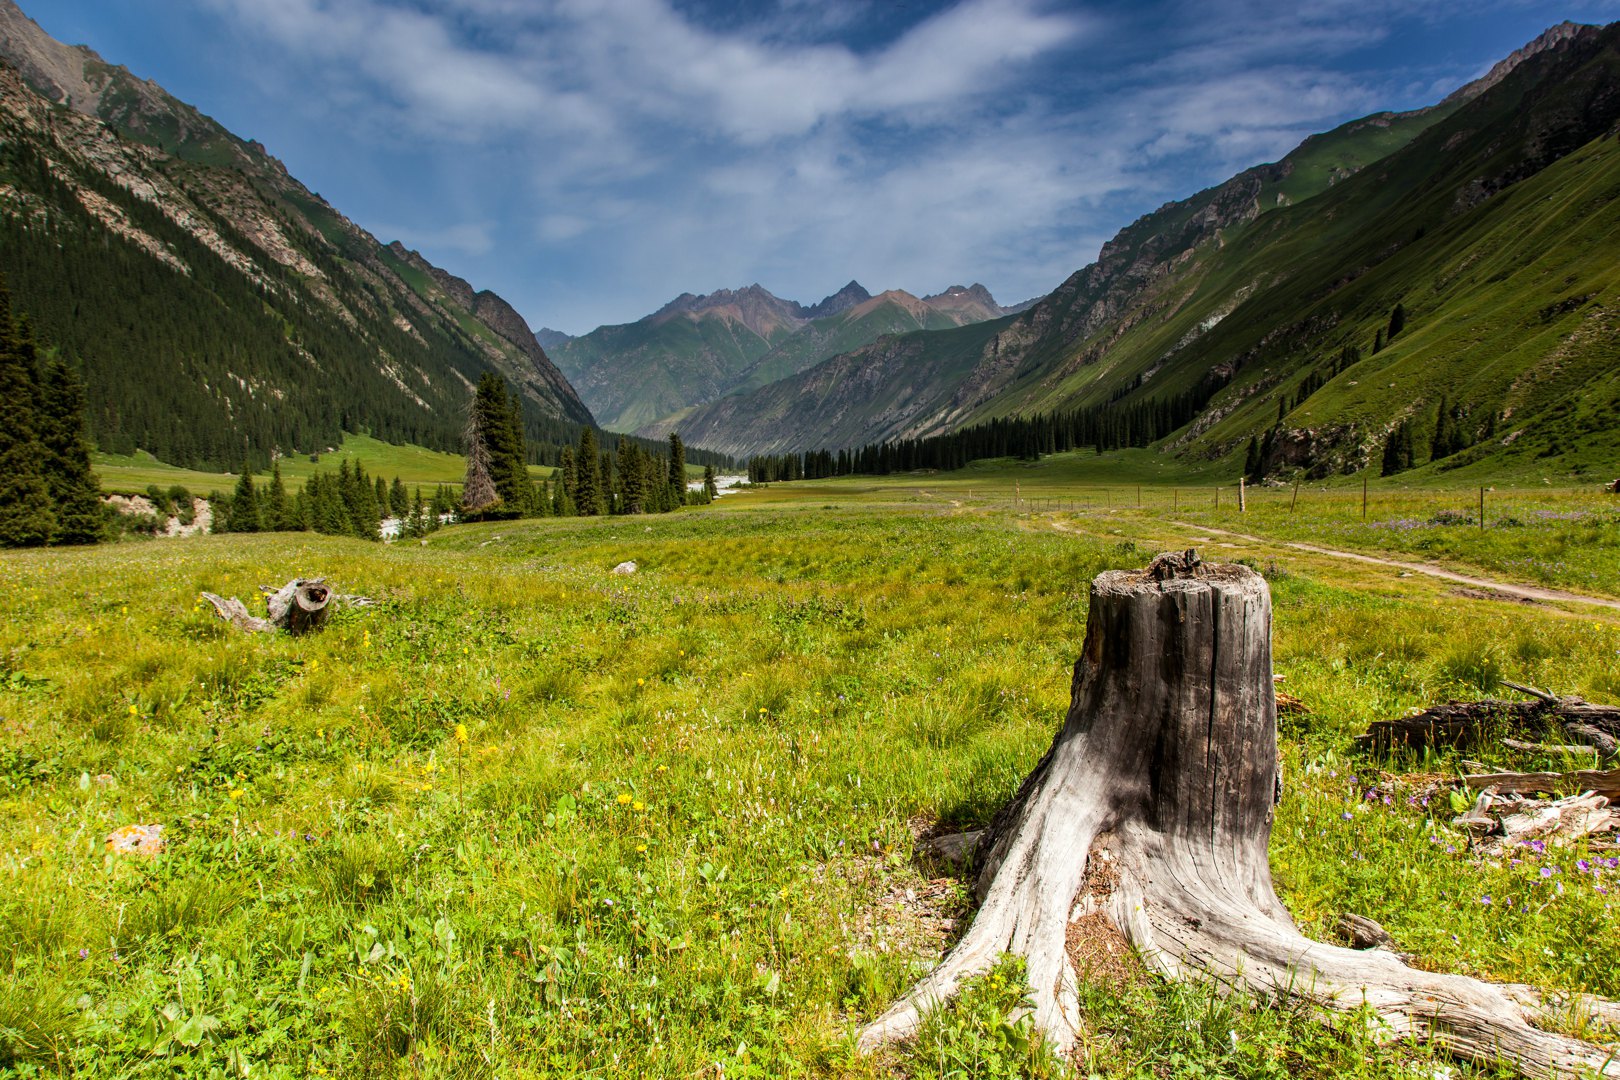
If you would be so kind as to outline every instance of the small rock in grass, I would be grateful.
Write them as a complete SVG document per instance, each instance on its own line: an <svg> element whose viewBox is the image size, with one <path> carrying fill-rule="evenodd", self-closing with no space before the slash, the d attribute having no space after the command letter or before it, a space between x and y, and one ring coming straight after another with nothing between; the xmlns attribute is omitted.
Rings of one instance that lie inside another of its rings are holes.
<svg viewBox="0 0 1620 1080"><path fill-rule="evenodd" d="M130 824L115 829L106 837L106 847L110 852L123 854L156 855L164 850L165 842L163 835L164 827L160 824Z"/></svg>
<svg viewBox="0 0 1620 1080"><path fill-rule="evenodd" d="M637 563L633 561L625 561L614 567L612 571L613 574L627 575L636 573L638 569Z"/></svg>

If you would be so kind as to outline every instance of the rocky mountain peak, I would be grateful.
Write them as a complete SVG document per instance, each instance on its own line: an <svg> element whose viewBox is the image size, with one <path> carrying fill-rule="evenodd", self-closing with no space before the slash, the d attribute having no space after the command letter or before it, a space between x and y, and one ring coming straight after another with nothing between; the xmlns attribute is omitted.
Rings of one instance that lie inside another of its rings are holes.
<svg viewBox="0 0 1620 1080"><path fill-rule="evenodd" d="M854 279L843 287L813 306L801 309L802 317L813 320L840 313L871 299L871 294Z"/></svg>
<svg viewBox="0 0 1620 1080"><path fill-rule="evenodd" d="M1533 40L1495 64L1484 76L1463 86L1442 101L1442 105L1474 99L1500 83L1514 70L1528 59L1547 51L1566 47L1568 43L1586 35L1600 33L1601 27L1566 20L1549 28Z"/></svg>
<svg viewBox="0 0 1620 1080"><path fill-rule="evenodd" d="M993 313L998 313L1002 310L988 289L979 282L970 286L952 285L938 294L923 297L924 302L937 307L980 306Z"/></svg>

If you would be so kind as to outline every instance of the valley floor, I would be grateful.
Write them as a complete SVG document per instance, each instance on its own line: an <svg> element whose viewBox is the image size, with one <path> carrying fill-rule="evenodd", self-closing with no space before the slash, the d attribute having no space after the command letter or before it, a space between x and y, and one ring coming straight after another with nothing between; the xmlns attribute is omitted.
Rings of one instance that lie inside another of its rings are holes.
<svg viewBox="0 0 1620 1080"><path fill-rule="evenodd" d="M1206 557L1252 560L1274 589L1276 668L1305 710L1282 719L1286 787L1271 847L1278 890L1306 932L1327 939L1343 911L1378 919L1421 966L1620 997L1620 974L1603 943L1620 937L1620 861L1601 838L1499 860L1473 855L1435 783L1459 762L1370 759L1351 747L1368 722L1444 699L1500 693L1501 679L1620 703L1620 611L1572 602L1524 604L1459 593L1457 583L1287 548L1288 541L1466 568L1484 577L1614 598L1615 510L1585 494L1536 492L1486 501L1518 525L1453 524L1478 493L1425 493L1360 514L1359 492L1326 492L1285 512L1268 491L1246 511L1182 506L1183 494L1147 486L1139 509L1123 488L1003 492L962 474L744 489L709 508L650 518L548 520L453 527L409 546L300 535L227 536L0 555L6 618L0 622L0 937L12 958L0 977L0 1070L104 1077L251 1070L251 1075L1059 1075L1419 1076L1489 1074L1310 1014L1149 980L1125 962L1091 971L1080 1061L1056 1062L1028 1045L1015 1018L1018 972L1010 966L934 1019L919 1042L876 1059L854 1055L851 1035L933 963L971 916L964 879L911 858L920 832L984 824L1038 760L1063 714L1093 575L1208 536ZM320 575L382 604L340 612L324 633L305 639L234 635L196 603L200 590L244 596L297 575ZM130 823L163 825L168 850L152 859L108 854L103 838ZM1499 750L1492 767L1591 767L1531 752Z"/></svg>

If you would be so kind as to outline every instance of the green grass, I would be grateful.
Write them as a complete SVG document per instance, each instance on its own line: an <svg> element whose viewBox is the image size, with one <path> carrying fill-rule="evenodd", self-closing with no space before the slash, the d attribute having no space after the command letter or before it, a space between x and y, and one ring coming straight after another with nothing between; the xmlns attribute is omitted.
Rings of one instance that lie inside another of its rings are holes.
<svg viewBox="0 0 1620 1080"><path fill-rule="evenodd" d="M407 486L435 486L442 483L459 488L465 474L465 460L462 456L415 446L387 444L369 436L348 434L339 447L319 455L319 461L312 462L306 454L281 459L281 472L290 491L300 490L305 480L316 472L336 470L345 458L362 465L370 476L380 476L389 481L398 475ZM94 453L92 463L105 491L138 494L154 483L164 487L179 483L200 496L212 490L227 495L238 480L235 475L200 472L168 465L145 453L126 456ZM549 477L554 470L548 467L530 466L531 477ZM256 474L259 481L268 482L270 473Z"/></svg>
<svg viewBox="0 0 1620 1080"><path fill-rule="evenodd" d="M1061 1075L1070 1069L1028 1041L1015 965L934 1018L920 1042L874 1059L854 1055L849 1037L934 961L966 914L966 882L934 879L910 861L914 822L980 825L1002 806L1044 750L1065 709L1092 575L1149 558L1158 522L1132 514L1085 516L1093 535L1057 533L1047 517L932 502L881 484L868 505L825 511L822 492L846 485L783 485L725 498L713 509L644 519L552 520L453 527L410 547L310 536L215 537L0 555L8 617L0 625L0 955L0 1069L96 1076L203 1075L253 1062L256 1075L684 1075L721 1066L727 1076ZM1398 763L1352 757L1349 738L1369 721L1452 695L1478 695L1500 677L1620 701L1620 622L1496 604L1483 614L1430 586L1293 563L1273 569L1277 668L1313 713L1285 724L1286 783L1272 854L1282 896L1314 934L1345 909L1383 921L1424 965L1616 994L1616 972L1592 946L1620 932L1605 888L1620 875L1577 871L1582 844L1557 853L1561 894L1529 870L1467 859L1443 812L1408 802ZM1089 985L1080 1075L1189 1075L1431 1076L1439 1062L1426 1050L1376 1044L1343 1022L1151 981L1131 989ZM339 613L322 635L301 639L230 634L195 602L200 589L249 597L257 585L315 572L383 604ZM107 856L102 837L129 822L163 823L171 848L152 861ZM608 573L625 558L641 564L633 578Z"/></svg>

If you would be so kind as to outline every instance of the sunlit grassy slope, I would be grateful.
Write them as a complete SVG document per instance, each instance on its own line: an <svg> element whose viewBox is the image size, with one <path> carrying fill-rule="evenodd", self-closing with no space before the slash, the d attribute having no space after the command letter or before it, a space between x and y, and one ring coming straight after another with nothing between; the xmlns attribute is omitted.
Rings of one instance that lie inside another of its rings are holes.
<svg viewBox="0 0 1620 1080"><path fill-rule="evenodd" d="M920 481L773 487L670 516L452 526L420 547L307 536L222 537L0 555L6 614L0 625L0 1067L89 1076L206 1075L252 1062L255 1075L730 1075L1055 1075L1065 1066L1020 1048L1006 982L977 989L918 1046L872 1060L853 1056L848 1036L936 959L967 916L966 882L910 860L915 828L984 824L1038 759L1065 711L1091 576L1187 539L1152 511L1091 506L1050 513L942 495ZM1380 920L1423 965L1615 995L1620 983L1602 942L1620 935L1606 855L1578 844L1512 865L1471 860L1445 806L1430 807L1392 775L1408 765L1356 756L1349 738L1369 721L1450 696L1479 696L1506 679L1620 701L1620 618L1454 597L1446 585L1277 551L1257 557L1275 591L1277 668L1311 712L1284 722L1285 786L1271 853L1282 894L1308 932L1324 936L1345 909ZM1438 1060L1293 1013L1164 986L1091 983L1079 1075L1217 1075L1434 1076ZM257 584L317 573L379 600L303 640L230 633L195 603L199 589L249 597ZM134 822L163 824L170 849L150 862L105 855L107 831ZM1572 560L1598 552L1580 521L1555 521ZM1493 754L1492 764L1561 767L1566 761Z"/></svg>
<svg viewBox="0 0 1620 1080"><path fill-rule="evenodd" d="M306 454L284 458L280 462L283 479L291 491L301 488L305 479L317 471L335 471L345 458L362 466L370 476L380 476L390 481L397 475L408 486L446 484L459 487L465 475L465 459L461 456L408 445L392 445L367 436L347 435L340 446L311 460ZM94 467L105 491L132 493L143 491L152 483L166 488L177 483L198 495L205 495L212 490L228 494L238 477L176 468L147 455L122 456L99 454L94 455ZM531 476L549 476L553 469L531 465ZM260 481L269 481L269 472L257 475Z"/></svg>

